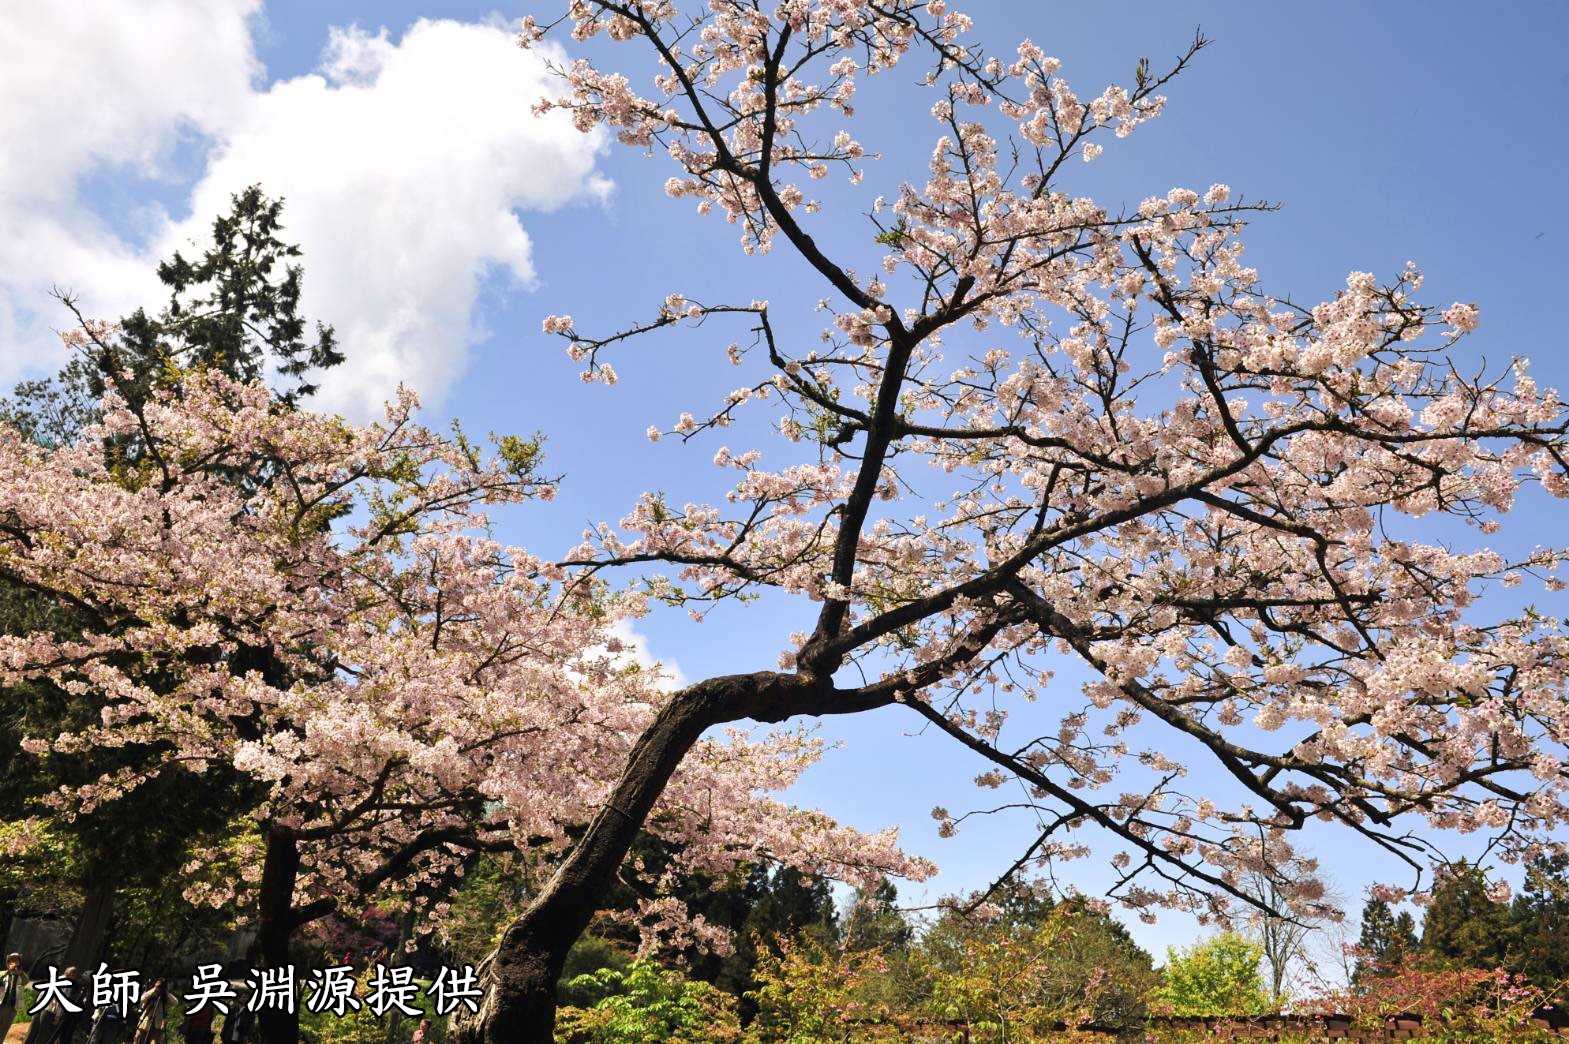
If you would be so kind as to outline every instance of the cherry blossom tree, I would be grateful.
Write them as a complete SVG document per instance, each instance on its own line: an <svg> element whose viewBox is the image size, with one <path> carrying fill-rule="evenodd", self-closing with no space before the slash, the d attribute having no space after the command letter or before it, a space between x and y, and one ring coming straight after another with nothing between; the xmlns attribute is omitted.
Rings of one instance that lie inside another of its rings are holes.
<svg viewBox="0 0 1569 1044"><path fill-rule="evenodd" d="M602 804L634 741L667 698L659 670L629 660L611 629L641 605L490 538L484 512L555 492L537 473L538 443L503 437L490 460L459 430L442 436L414 422L415 397L405 392L380 424L361 427L292 407L261 386L195 369L175 386L134 401L109 395L100 421L69 446L41 446L13 428L0 429L0 569L13 582L72 607L81 626L0 638L0 683L42 680L102 702L97 725L23 742L31 755L135 749L141 756L55 797L58 815L80 815L173 771L199 777L214 766L242 774L255 788L254 829L188 868L192 901L254 905L261 966L284 967L295 930L350 903L372 901L394 884L433 918L473 852L517 848L547 858L567 845ZM860 883L929 869L899 853L891 833L864 835L771 798L819 755L822 745L802 729L755 736L739 731L699 742L648 821L648 829L682 845L676 868L722 869L765 857ZM724 945L719 933L668 900L654 880L639 920L648 938ZM294 1013L264 1013L268 1041L297 1038ZM88 323L78 339L102 346L107 331Z"/></svg>
<svg viewBox="0 0 1569 1044"><path fill-rule="evenodd" d="M229 209L212 220L210 235L188 258L177 252L156 269L170 297L155 314L141 308L122 318L109 342L86 340L55 377L18 384L13 398L0 401L0 417L38 443L54 446L73 442L95 417L110 374L119 397L134 405L185 369L198 366L249 381L268 375L285 405L311 392L317 372L342 362L331 328L316 323L314 338L306 339L307 322L299 310L303 276L299 247L285 241L281 203L253 186L231 197ZM82 894L75 927L61 965L97 966L119 892L136 883L164 882L202 838L224 828L246 799L224 781L209 776L199 791L170 775L90 814L51 821L76 858L56 865ZM14 751L23 735L65 732L96 716L96 702L89 696L70 697L49 685L0 688L0 743ZM110 767L116 756L100 749L89 756L7 760L0 776L0 800L14 810L25 809L63 784L74 786ZM71 608L15 586L0 577L0 630L17 635L42 628L45 616L54 630L70 624ZM107 451L134 457L138 450L134 439ZM81 317L69 293L56 292L66 310ZM266 474L233 474L235 481L266 482Z"/></svg>
<svg viewBox="0 0 1569 1044"><path fill-rule="evenodd" d="M714 505L646 494L617 526L601 525L561 563L580 582L635 570L654 596L703 617L715 603L772 590L799 598L805 619L772 668L697 681L670 697L630 749L613 792L493 955L483 1012L459 1031L460 1040L548 1039L558 970L639 828L704 733L725 722L855 713L896 703L987 763L983 787L1019 779L1041 811L1041 829L1016 866L1088 855L1090 837L1110 839L1111 895L1142 914L1164 905L1220 918L1250 902L1245 875L1271 876L1287 911L1312 907L1323 886L1292 851L1291 833L1313 819L1341 824L1420 872L1438 831L1488 831L1506 858L1530 852L1564 817L1564 639L1558 618L1534 611L1483 619L1485 590L1531 582L1560 590L1558 550L1512 561L1484 546L1523 486L1569 495L1563 403L1517 360L1500 373L1465 365L1455 343L1479 323L1474 305L1423 306L1419 270L1351 274L1331 301L1298 305L1243 262L1243 230L1270 209L1223 186L1165 191L1124 210L1064 191L1063 174L1163 112L1165 86L1206 44L1200 37L1166 70L1141 60L1131 83L1082 96L1035 43L994 58L969 41L970 20L940 0L712 0L573 0L559 23L524 23L523 46L554 30L631 45L657 66L646 84L582 58L561 69L566 93L539 103L675 164L666 190L738 226L744 251L792 250L822 282L828 326L810 351L778 337L768 302L704 302L678 287L648 319L595 332L562 315L544 320L592 380L616 383L611 354L636 335L733 323L743 333L724 351L747 377L726 400L648 434L718 438L744 408L773 408L778 437L766 450L719 448L713 462L734 477L731 493ZM828 247L813 236L813 183L837 175L859 186L873 158L850 129L862 79L916 63L924 73L934 142L927 172L866 200L877 248ZM1048 683L1064 656L1095 675L1077 697ZM1478 539L1441 544L1405 520L1428 516ZM1196 789L1182 752L1206 775ZM948 833L961 817L934 811Z"/></svg>

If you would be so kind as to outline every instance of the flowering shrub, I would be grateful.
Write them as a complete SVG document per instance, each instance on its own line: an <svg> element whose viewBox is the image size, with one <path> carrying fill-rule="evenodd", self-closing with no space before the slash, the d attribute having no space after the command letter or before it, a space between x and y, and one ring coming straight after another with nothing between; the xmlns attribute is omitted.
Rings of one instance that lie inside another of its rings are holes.
<svg viewBox="0 0 1569 1044"><path fill-rule="evenodd" d="M1550 1032L1531 1027L1533 1013L1562 993L1562 986L1550 991L1534 986L1502 969L1431 969L1409 966L1382 977L1370 977L1354 990L1326 994L1311 1005L1317 1011L1350 1015L1357 1030L1382 1030L1391 1018L1402 1015L1420 1016L1425 1039L1461 1041L1550 1039Z"/></svg>

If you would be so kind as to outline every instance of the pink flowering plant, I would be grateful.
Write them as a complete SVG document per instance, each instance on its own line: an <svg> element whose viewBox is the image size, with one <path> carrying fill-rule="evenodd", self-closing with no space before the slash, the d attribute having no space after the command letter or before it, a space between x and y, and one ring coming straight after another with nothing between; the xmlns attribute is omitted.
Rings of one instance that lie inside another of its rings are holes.
<svg viewBox="0 0 1569 1044"><path fill-rule="evenodd" d="M768 301L717 302L682 287L617 331L556 314L543 321L592 381L616 384L613 356L639 335L687 331L702 344L725 322L739 333L713 357L742 375L724 400L651 426L648 437L722 441L743 410L768 411L778 438L752 447L715 446L713 460L732 488L715 502L645 494L617 525L596 525L562 563L577 578L641 575L647 594L705 618L717 603L770 591L798 599L804 621L767 668L697 682L672 697L635 745L605 809L500 944L485 1010L459 1036L488 1041L547 1031L552 975L642 820L704 730L733 720L858 712L897 703L986 762L983 788L1020 779L1043 816L1022 863L1074 859L1109 846L1114 897L1144 916L1165 905L1223 919L1248 905L1245 875L1272 876L1286 914L1312 909L1324 893L1312 862L1295 856L1290 834L1312 819L1338 822L1419 874L1440 831L1487 832L1504 858L1523 857L1564 822L1565 638L1553 612L1489 613L1489 590L1526 584L1561 591L1559 548L1511 559L1488 546L1519 495L1569 496L1564 403L1519 360L1489 372L1461 363L1478 308L1423 304L1420 271L1351 272L1330 300L1299 304L1244 261L1243 234L1268 208L1223 185L1169 188L1125 208L1067 190L1064 175L1164 111L1166 86L1205 46L1201 37L1164 69L1140 61L1131 82L1080 94L1057 59L1027 40L1006 56L985 56L969 37L970 19L941 0L785 0L775 3L573 0L558 23L524 22L524 47L554 32L610 42L560 68L564 91L538 105L670 162L667 192L737 226L745 252L788 249L821 281L824 327L813 346L782 336ZM933 143L925 172L886 181L854 120L859 84L910 62L923 75ZM872 225L860 248L820 225L814 187L832 176L865 188ZM1051 689L1052 664L1065 655L1094 676L1077 695ZM640 81L605 63L620 45L657 66ZM1422 539L1406 520L1437 516L1470 539ZM1199 791L1188 781L1197 766L1228 781ZM964 817L935 810L946 834Z"/></svg>
<svg viewBox="0 0 1569 1044"><path fill-rule="evenodd" d="M1353 989L1330 992L1314 999L1308 1007L1314 1011L1352 1016L1355 1028L1365 1031L1383 1031L1394 1018L1415 1016L1421 1020L1424 1039L1459 1041L1553 1039L1555 1035L1532 1021L1540 1009L1561 999L1562 986L1548 991L1502 969L1436 968L1413 964L1370 977Z"/></svg>
<svg viewBox="0 0 1569 1044"><path fill-rule="evenodd" d="M0 637L0 683L45 680L98 706L97 721L56 735L28 737L23 756L116 751L121 767L51 797L53 815L81 816L164 773L238 773L254 796L248 824L186 868L186 898L198 904L229 906L254 919L264 964L285 965L293 933L322 917L391 898L438 924L452 886L476 851L519 850L546 864L592 819L641 730L670 696L661 669L633 661L612 629L643 604L492 538L486 512L555 494L538 472L538 443L501 437L490 456L458 429L443 435L416 422L414 394L404 391L381 423L357 426L281 403L266 388L195 370L136 404L110 390L100 421L69 446L44 447L0 426L0 569L14 582L71 608L71 626ZM898 850L891 833L865 835L774 799L823 749L807 730L753 734L739 729L698 742L647 826L681 851L669 873L724 870L765 856L855 881L930 871ZM647 883L650 899L635 915L648 944L727 946L728 938ZM84 323L77 344L111 361L104 328Z"/></svg>

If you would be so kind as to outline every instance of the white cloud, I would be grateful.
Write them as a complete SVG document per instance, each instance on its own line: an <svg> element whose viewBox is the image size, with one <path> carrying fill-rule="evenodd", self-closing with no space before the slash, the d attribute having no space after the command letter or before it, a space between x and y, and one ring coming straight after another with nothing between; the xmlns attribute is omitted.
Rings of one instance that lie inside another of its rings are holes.
<svg viewBox="0 0 1569 1044"><path fill-rule="evenodd" d="M95 162L108 162L151 171L181 123L211 133L235 118L260 71L251 47L250 27L260 0L140 0L136 3L7 4L0 8L0 34L5 43L5 59L0 68L0 131L8 145L0 154L0 193L9 201L52 202L72 199L75 179Z"/></svg>
<svg viewBox="0 0 1569 1044"><path fill-rule="evenodd" d="M463 368L477 334L473 312L481 280L497 269L525 287L535 279L530 240L516 210L548 210L610 189L594 165L602 140L580 134L558 117L534 118L528 107L555 88L540 52L517 50L506 27L421 20L396 40L353 27L333 30L318 72L258 88L251 34L255 0L188 0L179 4L100 3L20 5L0 18L0 33L32 42L39 53L26 69L0 72L0 133L13 142L41 141L42 162L0 166L0 223L20 233L0 249L0 335L21 350L0 361L0 378L58 363L42 330L59 320L43 293L51 283L74 288L97 314L115 314L148 301L154 260L201 233L233 193L254 182L286 200L286 233L306 252L305 312L336 325L349 361L325 381L321 404L362 416L374 412L400 380L438 400ZM156 214L143 246L132 246L112 235L77 194L78 178L100 166L156 172L182 133L208 137L212 146L189 194L189 219L178 224ZM56 143L48 128L80 111L93 116ZM158 11L156 30L141 27L147 8ZM77 83L69 72L76 62L93 73Z"/></svg>
<svg viewBox="0 0 1569 1044"><path fill-rule="evenodd" d="M149 264L136 248L119 240L98 217L77 202L78 179L101 168L114 167L143 176L155 175L182 134L209 136L236 119L251 96L258 68L251 45L251 25L260 0L146 0L138 3L17 3L0 5L0 199L0 373L5 379L59 363L62 351L47 331L63 319L47 295L52 285L79 289L85 305L118 311L143 299L157 285Z"/></svg>
<svg viewBox="0 0 1569 1044"><path fill-rule="evenodd" d="M610 628L611 634L622 643L622 655L640 666L647 667L660 666L663 675L661 688L672 692L685 687L691 682L674 660L656 658L650 650L647 639L629 620L622 619L616 621Z"/></svg>

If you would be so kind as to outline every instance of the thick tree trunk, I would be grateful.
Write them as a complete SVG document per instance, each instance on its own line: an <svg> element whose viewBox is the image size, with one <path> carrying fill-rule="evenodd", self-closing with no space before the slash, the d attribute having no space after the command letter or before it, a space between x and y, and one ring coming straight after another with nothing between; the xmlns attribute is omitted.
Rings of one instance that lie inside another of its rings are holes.
<svg viewBox="0 0 1569 1044"><path fill-rule="evenodd" d="M282 968L289 964L289 945L294 926L293 897L300 864L300 856L297 839L290 832L275 827L269 833L259 893L258 934L253 947L262 968ZM260 1012L259 1024L262 1040L269 1044L297 1044L299 1037L298 1011L282 1011L269 1005Z"/></svg>
<svg viewBox="0 0 1569 1044"><path fill-rule="evenodd" d="M759 672L718 677L694 684L673 696L633 747L618 784L543 890L505 931L499 945L479 968L486 993L476 1016L459 1008L450 1039L455 1044L518 1044L553 1040L557 984L568 952L597 911L635 836L687 752L710 726L745 719L776 723L792 716L852 713L891 703L896 691L891 687L844 691L811 676Z"/></svg>
<svg viewBox="0 0 1569 1044"><path fill-rule="evenodd" d="M698 683L673 696L635 745L616 788L543 890L505 931L497 948L480 967L486 991L479 1014L457 1020L452 1038L455 1044L512 1044L553 1039L557 985L568 951L588 925L643 822L688 751L709 726L746 717L781 721L790 695L816 688L799 677L766 673L727 676Z"/></svg>
<svg viewBox="0 0 1569 1044"><path fill-rule="evenodd" d="M113 881L100 877L84 889L84 902L63 959L64 967L76 967L85 975L95 971L102 957L109 925L113 912L115 889Z"/></svg>
<svg viewBox="0 0 1569 1044"><path fill-rule="evenodd" d="M716 700L697 685L673 697L636 743L617 787L552 878L523 914L506 929L497 948L482 968L486 989L480 1013L453 1028L456 1044L509 1044L553 1039L557 984L568 951L587 926L645 818L687 752L712 722Z"/></svg>

